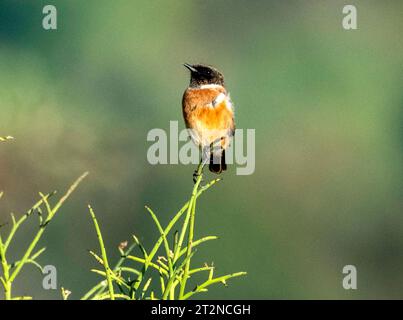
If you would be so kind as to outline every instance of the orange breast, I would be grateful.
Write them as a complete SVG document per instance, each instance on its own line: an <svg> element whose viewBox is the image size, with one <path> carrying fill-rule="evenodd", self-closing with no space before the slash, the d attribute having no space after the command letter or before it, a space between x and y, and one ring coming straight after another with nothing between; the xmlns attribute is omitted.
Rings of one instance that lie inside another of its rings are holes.
<svg viewBox="0 0 403 320"><path fill-rule="evenodd" d="M208 145L221 139L223 148L227 148L229 141L229 136L231 135L234 128L234 119L232 107L227 99L213 107L212 102L221 93L227 94L225 88L219 89L188 89L185 93L183 99L183 113L187 128L192 129L193 133L192 138L197 145Z"/></svg>
<svg viewBox="0 0 403 320"><path fill-rule="evenodd" d="M195 109L194 116L198 122L208 130L221 130L230 129L232 124L233 114L231 110L226 106L226 101L223 101L218 105L213 108L209 107L202 107Z"/></svg>

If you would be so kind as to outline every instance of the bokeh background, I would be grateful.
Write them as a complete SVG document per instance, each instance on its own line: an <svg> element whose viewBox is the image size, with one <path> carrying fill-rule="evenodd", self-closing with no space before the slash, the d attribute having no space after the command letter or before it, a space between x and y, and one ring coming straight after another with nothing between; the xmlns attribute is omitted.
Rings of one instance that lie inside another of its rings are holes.
<svg viewBox="0 0 403 320"><path fill-rule="evenodd" d="M182 129L181 96L189 81L188 71L180 64L202 62L217 66L225 75L236 109L237 128L256 128L256 172L249 176L236 176L233 167L225 175L225 179L199 201L196 236L216 234L220 239L200 247L196 261L200 263L214 261L218 273L248 270L247 277L232 280L228 287L215 286L204 297L258 299L403 298L403 185L402 181L403 131L403 3L399 1L349 1L358 8L358 30L345 31L342 27L344 1L140 1L118 0L56 1L0 0L0 136L12 135L16 140L0 144L0 189L6 193L0 203L0 223L9 221L9 211L21 215L38 199L38 192L63 191L84 171L90 171L90 175L60 211L41 242L48 249L39 262L57 266L59 284L71 290L73 299L77 299L100 278L88 270L97 266L86 250L97 248L97 240L86 206L90 202L96 210L110 254L117 259L117 245L135 233L149 247L158 235L143 205L150 205L165 224L187 199L191 189L194 166L176 165L150 166L147 161L147 132L153 128L169 129L169 120L179 120ZM28 267L16 285L14 294L31 294L38 299L60 299L59 291L41 289L42 277L34 267ZM42 30L42 9L45 4L55 4L58 10L58 31ZM358 290L344 290L342 268L350 263L358 269ZM31 236L36 222L20 231L13 253L17 259Z"/></svg>

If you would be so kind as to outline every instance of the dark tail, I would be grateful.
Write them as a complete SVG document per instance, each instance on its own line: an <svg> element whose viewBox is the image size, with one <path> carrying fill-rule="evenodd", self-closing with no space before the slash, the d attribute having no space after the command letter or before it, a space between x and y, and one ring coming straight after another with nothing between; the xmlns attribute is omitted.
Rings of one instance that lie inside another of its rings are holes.
<svg viewBox="0 0 403 320"><path fill-rule="evenodd" d="M222 150L221 154L216 154L215 156L212 152L210 158L209 170L214 173L219 174L222 172L227 170L227 165L225 159L225 150Z"/></svg>

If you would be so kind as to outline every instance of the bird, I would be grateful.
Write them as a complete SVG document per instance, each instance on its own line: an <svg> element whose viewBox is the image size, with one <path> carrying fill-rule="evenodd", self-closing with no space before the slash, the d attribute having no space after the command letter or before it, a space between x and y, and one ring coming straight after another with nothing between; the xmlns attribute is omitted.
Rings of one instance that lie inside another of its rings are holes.
<svg viewBox="0 0 403 320"><path fill-rule="evenodd" d="M234 108L224 82L224 76L219 70L212 66L201 64L192 64L184 63L184 65L190 72L190 82L183 95L182 102L182 108L185 124L190 134L192 140L202 151L202 166L206 165L209 161L209 170L215 174L219 174L227 170L227 166L225 158L225 151L228 147L230 143L230 138L234 135L235 129Z"/></svg>

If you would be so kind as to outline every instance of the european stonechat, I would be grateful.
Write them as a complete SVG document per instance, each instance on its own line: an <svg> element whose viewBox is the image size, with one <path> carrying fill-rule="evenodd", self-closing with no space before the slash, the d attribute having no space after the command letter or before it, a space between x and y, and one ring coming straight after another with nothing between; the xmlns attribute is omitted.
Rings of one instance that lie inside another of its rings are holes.
<svg viewBox="0 0 403 320"><path fill-rule="evenodd" d="M203 157L202 160L204 166L209 160L209 170L214 173L218 174L227 169L225 158L225 149L229 146L230 138L234 135L235 127L233 106L228 93L225 87L223 74L215 68L211 66L199 64L192 65L185 63L184 66L191 72L190 83L183 95L182 104L183 114L186 126L194 143L201 148Z"/></svg>

